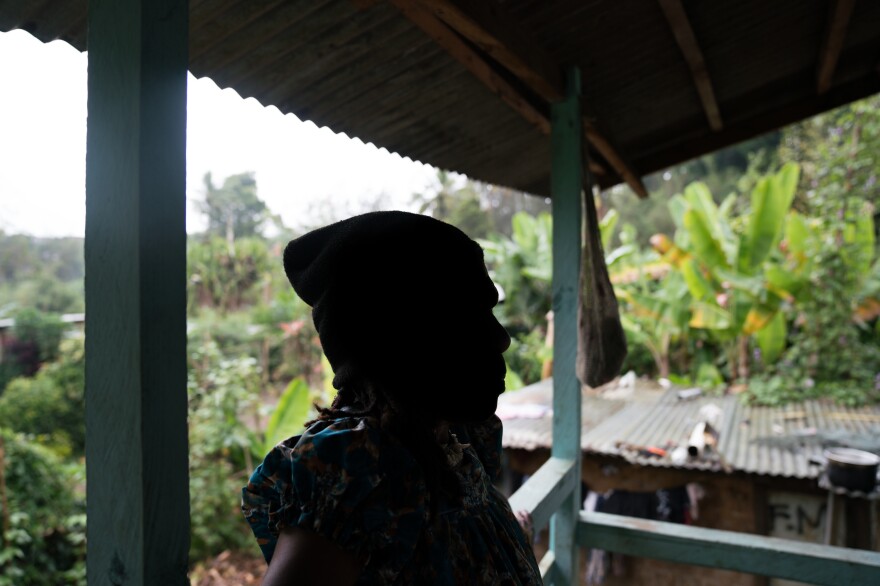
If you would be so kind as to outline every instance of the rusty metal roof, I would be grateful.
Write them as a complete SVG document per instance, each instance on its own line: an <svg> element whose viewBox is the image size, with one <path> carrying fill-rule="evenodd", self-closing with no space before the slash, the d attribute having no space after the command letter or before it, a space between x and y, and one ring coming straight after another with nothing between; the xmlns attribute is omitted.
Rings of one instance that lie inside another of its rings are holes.
<svg viewBox="0 0 880 586"><path fill-rule="evenodd" d="M880 53L880 2L802 2L798 0L719 0L707 3L694 0L558 0L465 1L461 0L190 0L190 71L280 110L419 161L466 174L473 178L538 194L548 194L550 161L548 105L563 65L576 64L583 72L585 128L601 185L612 185L630 172L630 184L638 186L637 177L879 91L878 60ZM86 0L10 0L0 4L0 31L22 28L43 41L62 39L80 50L86 50Z"/></svg>
<svg viewBox="0 0 880 586"><path fill-rule="evenodd" d="M637 393L626 397L608 387L617 398L609 399L602 395L588 394L583 395L583 422L581 442L583 452L623 457L634 464L676 468L742 472L761 475L801 478L817 478L822 469L810 464L810 459L820 456L824 448L831 446L847 446L880 453L880 407L846 408L827 401L812 401L781 407L763 407L746 405L738 396L704 396L689 400L679 400L676 390ZM719 436L716 452L703 458L694 458L675 464L670 458L647 455L634 448L656 447L671 451L674 447L687 445L690 434L702 418L701 411L710 405L719 408L719 417L716 426ZM541 418L509 418L504 421L503 447L533 450L552 447L552 414L548 412ZM499 412L515 414L512 404L536 403L546 405L552 404L552 386L544 380L539 386L501 395Z"/></svg>

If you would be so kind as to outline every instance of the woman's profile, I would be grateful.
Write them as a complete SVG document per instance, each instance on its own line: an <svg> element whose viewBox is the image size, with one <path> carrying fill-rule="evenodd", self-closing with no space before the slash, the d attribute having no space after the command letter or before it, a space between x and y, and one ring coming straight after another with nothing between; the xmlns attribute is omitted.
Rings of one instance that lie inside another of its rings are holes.
<svg viewBox="0 0 880 586"><path fill-rule="evenodd" d="M491 484L500 469L501 423L494 414L498 397L504 390L505 365L502 355L511 340L491 311L499 296L486 271L481 248L457 228L428 217L401 212L376 212L357 216L308 233L288 244L284 257L285 272L297 294L313 308L313 317L324 351L334 371L335 399L301 435L280 443L257 468L243 492L242 508L269 565L264 586L287 584L541 584L533 551L504 496Z"/></svg>

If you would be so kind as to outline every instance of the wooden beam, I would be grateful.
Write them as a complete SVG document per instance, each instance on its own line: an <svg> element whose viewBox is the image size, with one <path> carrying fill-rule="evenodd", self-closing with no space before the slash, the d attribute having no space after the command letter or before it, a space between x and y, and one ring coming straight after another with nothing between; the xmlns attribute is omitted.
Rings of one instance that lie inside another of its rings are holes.
<svg viewBox="0 0 880 586"><path fill-rule="evenodd" d="M86 302L86 374L87 564L89 586L151 586L188 584L189 516L186 363L186 205L185 190L188 0L93 0L88 5L88 104L86 170L85 296Z"/></svg>
<svg viewBox="0 0 880 586"><path fill-rule="evenodd" d="M464 2L460 0L420 0L413 2L402 0L390 0L400 11L453 57L461 63L486 86L544 134L549 134L549 119L516 89L500 77L484 56L461 39L467 39L515 75L537 95L549 104L560 100L563 95L561 69L538 44L533 41L495 2ZM591 124L587 139L614 170L641 197L647 197L647 193L637 173L606 137ZM598 163L590 163L590 170L597 175L608 176L607 170Z"/></svg>
<svg viewBox="0 0 880 586"><path fill-rule="evenodd" d="M579 489L579 479L576 473L575 461L551 457L510 497L509 503L513 511L525 510L531 515L535 532L539 532L546 526L552 516L559 508L563 502L575 489Z"/></svg>
<svg viewBox="0 0 880 586"><path fill-rule="evenodd" d="M360 11L367 10L382 2L384 0L350 0L353 5Z"/></svg>
<svg viewBox="0 0 880 586"><path fill-rule="evenodd" d="M553 584L556 576L555 572L556 568L555 553L551 550L546 552L539 563L539 569L542 581L545 584Z"/></svg>
<svg viewBox="0 0 880 586"><path fill-rule="evenodd" d="M647 190L642 182L640 177L635 173L631 164L623 158L605 137L603 133L596 129L595 124L584 118L583 123L583 132L587 139L606 160L615 171L631 188L641 198L647 198L648 194Z"/></svg>
<svg viewBox="0 0 880 586"><path fill-rule="evenodd" d="M817 93L821 95L826 93L831 87L833 76L843 45L847 26L853 11L855 0L836 0L832 16L828 24L820 53L817 75Z"/></svg>
<svg viewBox="0 0 880 586"><path fill-rule="evenodd" d="M408 19L421 29L449 54L463 65L496 95L545 135L550 135L550 123L547 115L532 104L516 89L494 71L484 58L468 45L451 29L418 3L407 0L391 0L392 4Z"/></svg>
<svg viewBox="0 0 880 586"><path fill-rule="evenodd" d="M720 112L711 81L703 55L689 21L680 0L657 0L669 24L678 45L688 65L710 126L713 131L720 131L723 127Z"/></svg>
<svg viewBox="0 0 880 586"><path fill-rule="evenodd" d="M578 344L578 323L582 237L581 195L583 187L583 136L580 103L581 83L579 70L572 68L567 75L566 99L552 105L553 131L551 135L552 162L551 183L553 230L552 294L554 317L554 352L552 457L574 462L574 478L580 479L581 445L581 386L576 376L576 360ZM551 521L550 544L555 556L555 583L563 586L578 583L578 553L574 540L578 512L581 508L579 482L564 499Z"/></svg>
<svg viewBox="0 0 880 586"><path fill-rule="evenodd" d="M711 529L596 512L581 512L578 530L578 544L633 556L742 572L828 586L877 584L880 573L880 552L829 546L751 534Z"/></svg>
<svg viewBox="0 0 880 586"><path fill-rule="evenodd" d="M804 97L783 102L770 111L757 115L752 115L768 97L768 91L762 90L746 96L735 109L742 113L721 132L691 136L678 136L675 141L663 142L651 139L640 145L647 153L638 157L637 162L641 171L651 173L754 137L880 92L880 76L871 75L832 87L824 96L809 94ZM606 188L615 183L602 177L602 186ZM796 76L790 83L796 83Z"/></svg>
<svg viewBox="0 0 880 586"><path fill-rule="evenodd" d="M495 1L488 0L417 0L429 11L512 73L549 104L564 99L564 85L562 69L541 46L536 43Z"/></svg>

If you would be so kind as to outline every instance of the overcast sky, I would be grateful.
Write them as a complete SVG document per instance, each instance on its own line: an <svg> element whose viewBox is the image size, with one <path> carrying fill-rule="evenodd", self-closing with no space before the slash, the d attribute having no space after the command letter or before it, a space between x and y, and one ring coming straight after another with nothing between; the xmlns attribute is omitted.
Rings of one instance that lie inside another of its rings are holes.
<svg viewBox="0 0 880 586"><path fill-rule="evenodd" d="M250 99L243 100L233 90L220 90L211 80L189 77L188 99L187 197L190 202L203 198L202 176L210 170L216 185L229 175L247 171L255 171L259 196L292 227L309 221L310 202L330 199L337 208L357 209L362 201L371 201L386 193L390 208L407 209L412 194L432 184L433 169L315 126ZM42 43L23 31L0 33L0 228L8 233L22 232L42 236L83 235L85 218L86 56L63 42ZM188 214L188 230L193 231L202 228L197 213Z"/></svg>

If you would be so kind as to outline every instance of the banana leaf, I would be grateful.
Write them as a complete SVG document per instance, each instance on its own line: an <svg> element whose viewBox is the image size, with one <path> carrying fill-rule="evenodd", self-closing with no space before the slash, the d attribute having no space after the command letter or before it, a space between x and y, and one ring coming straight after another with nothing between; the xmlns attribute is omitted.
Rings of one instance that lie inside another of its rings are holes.
<svg viewBox="0 0 880 586"><path fill-rule="evenodd" d="M301 431L309 415L311 407L310 390L307 384L300 377L291 381L282 395L267 424L263 453L265 454L281 441Z"/></svg>
<svg viewBox="0 0 880 586"><path fill-rule="evenodd" d="M756 333L756 338L765 364L771 364L775 362L783 352L785 348L787 332L787 327L785 317L781 311L777 311L767 325Z"/></svg>

